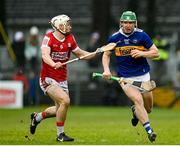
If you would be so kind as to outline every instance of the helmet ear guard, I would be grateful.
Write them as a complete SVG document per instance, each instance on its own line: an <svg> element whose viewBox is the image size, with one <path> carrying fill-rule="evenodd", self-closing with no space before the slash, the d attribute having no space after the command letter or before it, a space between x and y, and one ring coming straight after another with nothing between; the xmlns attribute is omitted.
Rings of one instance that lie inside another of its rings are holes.
<svg viewBox="0 0 180 146"><path fill-rule="evenodd" d="M66 26L68 21L71 21L70 17L67 17L69 16L62 14L64 15L59 15L52 18L49 23L50 23L53 29L56 30L65 35L67 34L66 30ZM59 29L59 25L63 25L64 27L64 29L63 30Z"/></svg>

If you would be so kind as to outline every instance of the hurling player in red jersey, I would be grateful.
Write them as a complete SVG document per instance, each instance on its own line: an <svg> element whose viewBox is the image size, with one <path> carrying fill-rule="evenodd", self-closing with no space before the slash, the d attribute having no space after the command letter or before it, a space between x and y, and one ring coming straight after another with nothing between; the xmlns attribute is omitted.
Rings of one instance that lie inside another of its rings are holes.
<svg viewBox="0 0 180 146"><path fill-rule="evenodd" d="M71 25L71 19L66 15L59 15L53 18L52 18L50 22L54 30L54 31L46 34L42 42L41 48L42 56L42 66L40 76L40 86L43 91L54 101L55 105L46 109L42 112L38 113L35 112L31 114L31 119L30 130L31 134L34 134L37 126L43 119L51 117L56 117L57 135L57 141L74 141L74 139L68 136L64 132L64 126L69 105L70 105L70 100L68 92L67 75L67 69L66 65L61 64L69 60L71 52L78 57L80 57L88 54L89 52L83 50L79 48L74 37L71 33L72 26ZM84 59L91 59L96 55L92 55Z"/></svg>

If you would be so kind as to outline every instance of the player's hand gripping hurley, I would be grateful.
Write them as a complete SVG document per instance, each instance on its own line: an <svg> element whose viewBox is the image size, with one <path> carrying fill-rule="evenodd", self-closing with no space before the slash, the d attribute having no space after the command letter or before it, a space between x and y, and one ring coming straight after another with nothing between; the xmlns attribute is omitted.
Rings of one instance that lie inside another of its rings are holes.
<svg viewBox="0 0 180 146"><path fill-rule="evenodd" d="M119 84L126 83L130 84L136 87L142 91L143 92L147 92L151 91L156 88L156 84L155 81L151 80L152 81L147 81L143 82L135 81L123 78L124 77L118 77L112 76L111 75L110 80L114 80L119 82ZM100 73L93 73L93 78L100 77L101 77L104 75Z"/></svg>
<svg viewBox="0 0 180 146"><path fill-rule="evenodd" d="M116 45L116 43L110 43L106 45L101 47L102 48L98 48L95 52L88 53L87 55L81 56L81 57L70 60L62 64L65 65L79 60L85 59L85 58L90 56L93 55L105 52L105 51L109 51L113 50Z"/></svg>

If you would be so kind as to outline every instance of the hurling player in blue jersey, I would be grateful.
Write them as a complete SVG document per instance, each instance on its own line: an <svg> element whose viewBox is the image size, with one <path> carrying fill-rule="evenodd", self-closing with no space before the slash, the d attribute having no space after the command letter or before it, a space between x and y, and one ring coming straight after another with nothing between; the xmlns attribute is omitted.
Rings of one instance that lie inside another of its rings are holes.
<svg viewBox="0 0 180 146"><path fill-rule="evenodd" d="M115 53L117 60L117 76L127 78L134 81L150 81L150 73L149 75L150 68L146 59L146 58L150 58L150 59L158 57L159 53L157 48L154 44L149 36L142 30L137 28L137 21L136 14L131 11L124 11L120 19L120 29L109 38L109 43L114 42L117 44L113 52L109 51L104 53L102 58L102 62L104 70L103 74L103 78L108 80L111 75L111 72L109 66L111 53ZM156 133L152 130L148 116L152 109L153 105L153 97L152 92L147 92L143 93L138 89L129 84L123 84L122 82L121 87L125 93L134 104L132 107L133 117L131 121L133 126L137 126L139 120L141 124L142 124L148 135L148 137L151 142L155 141L156 137Z"/></svg>

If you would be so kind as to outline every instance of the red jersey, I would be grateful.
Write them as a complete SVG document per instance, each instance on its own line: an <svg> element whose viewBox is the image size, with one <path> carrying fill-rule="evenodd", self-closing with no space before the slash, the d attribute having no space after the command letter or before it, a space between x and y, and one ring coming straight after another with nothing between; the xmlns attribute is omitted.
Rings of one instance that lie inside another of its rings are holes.
<svg viewBox="0 0 180 146"><path fill-rule="evenodd" d="M54 35L53 32L51 32L46 34L42 42L42 43L41 47L48 48L46 47L50 48L51 51L50 52L51 59L55 62L59 62L63 63L69 60L71 52L77 48L78 48L77 44L73 35L71 34L67 35L62 41L58 40ZM42 60L42 63L40 76L43 81L46 78L44 77L49 77L53 79L54 79L59 82L59 81L63 81L67 80L67 68L65 64L62 68L56 69L55 69L47 64Z"/></svg>

